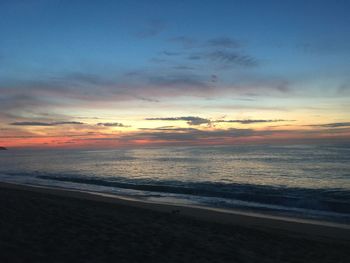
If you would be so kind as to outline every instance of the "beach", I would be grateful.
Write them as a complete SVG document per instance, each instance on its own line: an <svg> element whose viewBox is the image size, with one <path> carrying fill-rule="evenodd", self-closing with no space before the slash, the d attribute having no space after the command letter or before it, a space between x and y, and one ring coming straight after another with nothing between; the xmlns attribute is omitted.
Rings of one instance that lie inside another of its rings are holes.
<svg viewBox="0 0 350 263"><path fill-rule="evenodd" d="M281 220L277 218L257 217L253 215L237 214L199 208L143 202L70 190L0 183L0 192L1 211L0 218L0 262L7 262L350 262L350 229L333 226Z"/></svg>

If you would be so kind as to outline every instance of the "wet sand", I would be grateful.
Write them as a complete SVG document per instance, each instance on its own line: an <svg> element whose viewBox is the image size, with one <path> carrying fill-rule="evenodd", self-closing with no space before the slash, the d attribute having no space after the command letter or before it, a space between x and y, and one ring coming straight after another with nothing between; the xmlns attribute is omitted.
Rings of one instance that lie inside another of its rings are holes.
<svg viewBox="0 0 350 263"><path fill-rule="evenodd" d="M42 188L19 185L0 183L0 262L350 262L350 229L346 227L320 224L316 222L300 222L288 221L277 218L263 217L239 213L229 213L192 207L188 207L142 202L61 189Z"/></svg>

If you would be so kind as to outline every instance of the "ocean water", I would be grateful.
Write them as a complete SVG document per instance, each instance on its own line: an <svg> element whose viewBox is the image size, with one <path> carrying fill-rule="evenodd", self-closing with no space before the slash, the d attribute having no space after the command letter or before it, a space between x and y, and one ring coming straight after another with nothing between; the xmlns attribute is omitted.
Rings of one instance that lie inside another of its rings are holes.
<svg viewBox="0 0 350 263"><path fill-rule="evenodd" d="M12 150L0 152L0 181L69 188L112 194L158 202L193 205L256 212L339 222L350 224L350 144L325 144L323 145L287 145L283 146L267 145L192 147L168 147L133 149L97 150Z"/></svg>

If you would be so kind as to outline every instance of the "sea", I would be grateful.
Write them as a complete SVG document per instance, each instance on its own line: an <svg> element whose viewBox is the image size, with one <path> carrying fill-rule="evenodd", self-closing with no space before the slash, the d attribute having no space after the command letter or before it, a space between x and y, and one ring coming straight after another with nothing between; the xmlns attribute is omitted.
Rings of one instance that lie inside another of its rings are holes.
<svg viewBox="0 0 350 263"><path fill-rule="evenodd" d="M292 145L248 145L192 147L165 147L131 148L100 150L25 150L21 149L0 151L0 181L41 186L47 186L72 189L135 199L150 202L165 203L258 213L288 217L310 219L350 224L350 144Z"/></svg>

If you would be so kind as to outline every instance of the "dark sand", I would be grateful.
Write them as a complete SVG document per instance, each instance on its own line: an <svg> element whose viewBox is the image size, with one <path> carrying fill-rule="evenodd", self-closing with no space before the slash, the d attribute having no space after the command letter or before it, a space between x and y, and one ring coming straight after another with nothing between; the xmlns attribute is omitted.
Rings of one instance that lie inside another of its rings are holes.
<svg viewBox="0 0 350 263"><path fill-rule="evenodd" d="M0 262L194 262L346 262L350 262L350 241L349 229L341 229L333 227L280 221L276 219L265 219L242 215L229 215L219 212L200 209L143 203L70 191L39 188L0 183Z"/></svg>

